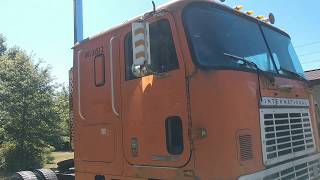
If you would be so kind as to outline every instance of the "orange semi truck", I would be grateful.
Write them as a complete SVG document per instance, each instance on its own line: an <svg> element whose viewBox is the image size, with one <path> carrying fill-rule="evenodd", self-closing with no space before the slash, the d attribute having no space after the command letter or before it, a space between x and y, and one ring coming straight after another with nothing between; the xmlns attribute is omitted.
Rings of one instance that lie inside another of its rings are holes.
<svg viewBox="0 0 320 180"><path fill-rule="evenodd" d="M73 67L71 72L74 133L75 167L75 180L219 180L320 179L319 135L311 91L288 34L272 25L274 20L272 15L268 20L261 17L253 17L251 12L246 13L240 12L241 6L234 9L215 1L182 0L174 1L116 27L85 40L75 38Z"/></svg>

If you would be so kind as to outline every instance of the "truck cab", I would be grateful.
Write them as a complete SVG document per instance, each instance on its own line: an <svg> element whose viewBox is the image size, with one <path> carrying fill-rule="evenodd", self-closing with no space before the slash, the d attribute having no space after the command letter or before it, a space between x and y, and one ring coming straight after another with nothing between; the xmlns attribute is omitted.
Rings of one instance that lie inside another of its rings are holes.
<svg viewBox="0 0 320 180"><path fill-rule="evenodd" d="M77 180L123 180L152 180L195 179L199 180L218 179L238 179L242 180L263 179L318 179L320 174L319 136L313 100L308 83L305 79L301 65L287 33L273 26L268 19L252 16L214 1L180 0L166 4L154 10L95 36L79 42L73 48L74 58L71 76L72 88L72 112L74 128L75 174Z"/></svg>

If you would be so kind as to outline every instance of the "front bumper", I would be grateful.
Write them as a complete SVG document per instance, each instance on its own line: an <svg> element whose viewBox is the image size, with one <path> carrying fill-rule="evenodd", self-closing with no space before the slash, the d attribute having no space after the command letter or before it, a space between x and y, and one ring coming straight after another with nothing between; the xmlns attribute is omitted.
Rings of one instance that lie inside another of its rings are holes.
<svg viewBox="0 0 320 180"><path fill-rule="evenodd" d="M316 154L300 159L296 160L267 169L253 174L241 176L238 180L272 180L277 179L282 180L301 179L305 179L307 180L312 179L316 180L320 179L320 154Z"/></svg>

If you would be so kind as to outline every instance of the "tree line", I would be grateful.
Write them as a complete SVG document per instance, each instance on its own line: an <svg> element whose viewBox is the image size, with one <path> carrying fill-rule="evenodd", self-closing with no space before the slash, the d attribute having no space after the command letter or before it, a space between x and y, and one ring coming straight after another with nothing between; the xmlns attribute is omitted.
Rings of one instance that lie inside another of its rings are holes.
<svg viewBox="0 0 320 180"><path fill-rule="evenodd" d="M34 57L18 47L8 47L4 36L0 34L0 171L7 171L9 172L39 168L43 165L48 158L51 151L58 150L70 150L69 135L69 112L68 91L67 87L54 83L51 73L50 68L39 61L37 63Z"/></svg>

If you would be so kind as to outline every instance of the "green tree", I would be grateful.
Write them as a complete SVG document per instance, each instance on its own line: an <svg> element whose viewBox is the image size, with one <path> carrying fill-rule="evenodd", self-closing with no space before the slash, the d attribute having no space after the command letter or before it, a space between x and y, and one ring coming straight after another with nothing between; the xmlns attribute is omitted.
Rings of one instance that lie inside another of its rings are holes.
<svg viewBox="0 0 320 180"><path fill-rule="evenodd" d="M0 169L10 171L24 170L36 168L40 168L46 157L50 143L56 139L60 128L57 122L60 122L60 118L56 108L56 104L54 100L55 87L50 76L50 72L48 67L44 67L39 63L34 63L31 56L28 56L25 52L18 48L12 48L8 50L3 41L0 40L0 47L4 50L0 56Z"/></svg>
<svg viewBox="0 0 320 180"><path fill-rule="evenodd" d="M7 49L7 47L5 43L6 40L5 39L3 35L1 33L0 35L0 56L2 56Z"/></svg>
<svg viewBox="0 0 320 180"><path fill-rule="evenodd" d="M69 131L70 133L69 118L70 118L69 113L69 94L68 90L65 86L61 86L60 90L58 90L55 94L55 99L54 97L55 103L55 111L58 113L59 117L59 124L58 122L59 128L59 138L55 139L57 140L51 143L57 151L67 151L71 149L70 142L70 136Z"/></svg>

